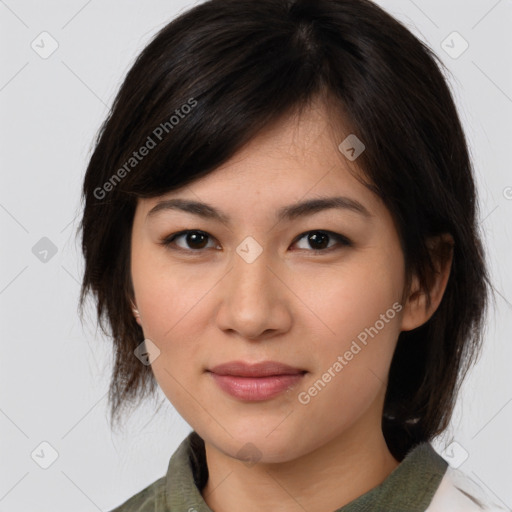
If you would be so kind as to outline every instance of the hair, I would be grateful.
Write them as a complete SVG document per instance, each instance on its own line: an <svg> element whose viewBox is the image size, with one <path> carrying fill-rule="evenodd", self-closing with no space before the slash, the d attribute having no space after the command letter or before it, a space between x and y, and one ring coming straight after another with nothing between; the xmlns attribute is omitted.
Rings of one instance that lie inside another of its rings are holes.
<svg viewBox="0 0 512 512"><path fill-rule="evenodd" d="M383 200L395 222L403 250L408 285L414 273L427 295L435 269L428 239L446 233L451 234L453 257L449 279L440 304L426 324L400 334L391 364L382 419L382 431L392 455L400 461L415 444L430 440L448 427L462 379L479 354L488 299L489 280L477 223L478 207L468 146L440 59L402 24L369 0L209 0L187 11L160 30L138 57L129 71L98 134L82 186L83 215L80 226L85 267L80 297L81 314L87 294L94 294L98 321L104 333L113 339L115 360L109 389L110 421L119 419L125 405L156 391L152 369L134 357L134 350L145 336L133 316L130 301L134 299L130 270L131 229L138 198L157 197L208 175L273 122L308 108L317 97L328 103L331 120L343 122L367 147L357 160L361 181ZM146 145L145 158L134 158L134 151Z"/></svg>

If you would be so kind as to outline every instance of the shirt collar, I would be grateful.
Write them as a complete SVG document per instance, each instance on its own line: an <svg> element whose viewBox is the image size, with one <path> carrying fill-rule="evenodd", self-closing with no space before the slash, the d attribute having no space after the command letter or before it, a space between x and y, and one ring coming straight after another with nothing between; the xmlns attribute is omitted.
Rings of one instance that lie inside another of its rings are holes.
<svg viewBox="0 0 512 512"><path fill-rule="evenodd" d="M445 473L448 465L429 443L420 443L411 449L403 460L382 483L334 512L369 512L377 510L390 510L404 512L422 512L427 508ZM166 478L166 503L168 512L212 512L202 497L201 492L208 479L204 440L193 430L183 441L171 457Z"/></svg>

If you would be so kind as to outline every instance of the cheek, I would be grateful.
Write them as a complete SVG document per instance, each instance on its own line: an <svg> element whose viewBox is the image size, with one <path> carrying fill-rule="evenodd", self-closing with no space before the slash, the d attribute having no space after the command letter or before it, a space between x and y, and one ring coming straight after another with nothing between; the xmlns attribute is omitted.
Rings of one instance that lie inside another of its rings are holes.
<svg viewBox="0 0 512 512"><path fill-rule="evenodd" d="M138 307L142 318L145 337L156 339L162 345L161 349L166 350L175 336L186 323L190 329L189 318L194 315L197 307L209 289L213 287L215 279L192 264L183 265L172 263L164 248L154 246L150 241L138 240L133 244L131 270L134 289ZM194 334L189 331L189 336ZM193 325L199 327L199 323Z"/></svg>
<svg viewBox="0 0 512 512"><path fill-rule="evenodd" d="M214 284L213 280L199 272L181 269L176 265L171 266L167 260L153 251L142 251L140 247L134 246L132 254L132 277L137 304L141 315L144 338L149 339L158 347L159 355L151 364L152 371L161 389L167 397L186 419L190 408L190 396L185 390L194 388L194 384L200 376L205 354L201 347L201 340L207 327L205 323L209 316L199 314L203 305L201 300Z"/></svg>
<svg viewBox="0 0 512 512"><path fill-rule="evenodd" d="M196 417L201 414L201 410L195 407L196 402L191 399L191 394L195 396L197 392L196 387L203 377L202 372L202 364L205 359L204 334L208 328L207 323L210 317L204 313L208 290L215 284L206 277L196 272L185 271L153 262L152 266L149 261L134 280L134 286L141 315L143 319L143 330L145 338L151 339L158 347L160 354L151 364L152 371L162 391L186 421L193 422Z"/></svg>
<svg viewBox="0 0 512 512"><path fill-rule="evenodd" d="M399 317L401 290L403 276L400 261L394 263L391 257L381 260L369 254L364 257L355 257L345 265L325 269L320 272L312 267L310 273L303 272L294 289L303 302L310 307L311 313L308 322L311 330L318 325L325 336L319 336L319 342L324 344L324 348L331 346L337 350L350 346L350 342L360 336L364 341L365 333L377 324L377 329L382 338L393 338L399 334Z"/></svg>
<svg viewBox="0 0 512 512"><path fill-rule="evenodd" d="M193 278L187 278L186 274L177 272L168 273L167 272L152 271L137 289L137 298L143 322L144 335L157 343L161 351L170 354L193 350L195 346L195 340L206 327L207 315L201 315L202 306L201 302L211 287L205 279Z"/></svg>
<svg viewBox="0 0 512 512"><path fill-rule="evenodd" d="M313 432L318 418L322 418L322 428L326 436L349 428L364 416L368 418L373 417L373 422L379 422L380 404L387 387L387 378L399 331L399 304L391 302L392 298L388 293L375 293L370 297L350 301L346 307L333 308L330 323L337 334L317 339L315 346L316 364L314 370L308 377L297 396L297 402Z"/></svg>
<svg viewBox="0 0 512 512"><path fill-rule="evenodd" d="M332 403L342 404L352 411L366 407L385 386L387 375L400 330L401 306L399 302L402 276L400 265L389 260L378 262L369 259L360 261L345 272L339 269L325 274L319 279L311 280L306 277L301 281L303 288L299 293L307 293L314 281L318 287L315 294L309 292L309 299L313 305L312 309L322 321L324 335L317 336L315 342L315 372L310 375L307 383L305 401L316 402L314 408L328 408ZM318 325L318 319L311 314L309 332L313 331L314 324Z"/></svg>

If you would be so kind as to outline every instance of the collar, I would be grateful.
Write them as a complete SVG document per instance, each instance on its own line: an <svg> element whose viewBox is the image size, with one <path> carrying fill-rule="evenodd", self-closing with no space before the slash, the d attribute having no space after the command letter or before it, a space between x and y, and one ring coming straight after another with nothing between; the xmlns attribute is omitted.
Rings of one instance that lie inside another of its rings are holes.
<svg viewBox="0 0 512 512"><path fill-rule="evenodd" d="M421 443L412 448L402 461L382 483L334 512L372 512L376 510L391 510L395 512L424 512L429 505L449 465L433 448L429 443ZM208 477L204 440L193 430L179 446L170 459L165 482L166 504L168 512L179 512L195 510L195 512L212 512L201 495L201 491L206 484Z"/></svg>

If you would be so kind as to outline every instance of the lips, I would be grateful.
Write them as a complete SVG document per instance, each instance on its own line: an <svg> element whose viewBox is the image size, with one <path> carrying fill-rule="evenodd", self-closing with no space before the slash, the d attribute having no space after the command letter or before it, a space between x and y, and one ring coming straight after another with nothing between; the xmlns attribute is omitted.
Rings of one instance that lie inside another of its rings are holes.
<svg viewBox="0 0 512 512"><path fill-rule="evenodd" d="M296 375L306 373L306 371L281 363L273 361L267 361L251 364L241 361L233 361L212 367L209 371L218 375L226 375L242 377L263 377L283 375Z"/></svg>
<svg viewBox="0 0 512 512"><path fill-rule="evenodd" d="M307 371L281 363L269 361L253 364L249 364L242 361L232 361L212 368L208 373L220 389L232 397L244 401L262 401L271 399L296 386L300 382Z"/></svg>

